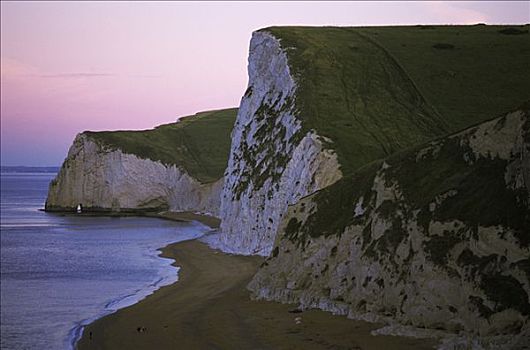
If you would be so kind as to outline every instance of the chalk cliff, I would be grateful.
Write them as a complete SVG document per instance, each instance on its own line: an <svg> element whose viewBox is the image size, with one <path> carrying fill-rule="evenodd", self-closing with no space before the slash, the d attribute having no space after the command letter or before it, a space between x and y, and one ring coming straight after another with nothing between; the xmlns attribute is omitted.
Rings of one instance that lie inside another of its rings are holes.
<svg viewBox="0 0 530 350"><path fill-rule="evenodd" d="M407 333L407 329L396 325L416 327L409 334L418 334L417 329L442 330L464 338L477 336L476 349L481 344L488 348L521 348L529 345L530 325L530 114L529 103L521 109L453 135L373 163L331 186L301 200L290 208L282 221L273 251L248 286L255 298L299 303L305 308L317 307L353 318L394 322L393 331ZM458 344L458 336L448 347Z"/></svg>
<svg viewBox="0 0 530 350"><path fill-rule="evenodd" d="M221 202L221 235L216 245L224 250L237 253L266 255L270 253L279 224L288 206L295 203L301 198L333 183L367 162L383 157L391 152L446 133L444 122L425 101L410 79L384 51L365 37L339 28L295 28L269 28L253 33L248 62L249 85L242 99L232 135L232 143ZM379 65L373 65L351 50L344 52L345 45L357 45L380 60ZM360 100L359 83L371 90L368 100ZM375 101L385 101L383 107ZM319 37L323 31L326 37ZM393 127L382 128L386 124ZM325 44L321 49L318 43Z"/></svg>
<svg viewBox="0 0 530 350"><path fill-rule="evenodd" d="M202 184L175 165L168 165L148 159L142 159L135 155L124 153L120 150L109 149L99 144L84 134L79 134L75 139L66 159L56 179L51 182L45 210L72 210L80 203L85 211L132 211L136 210L153 211L161 211L165 210L206 212L218 217L220 204L220 192L223 182L222 178L210 184Z"/></svg>
<svg viewBox="0 0 530 350"><path fill-rule="evenodd" d="M153 130L113 132L87 132L77 135L57 176L50 185L46 206L47 211L71 211L81 204L84 211L161 211L166 210L204 212L219 217L220 195L224 180L222 176L228 156L229 135L236 113L236 109L201 113L195 116L187 117L176 123L160 126ZM196 136L194 140L189 140L189 135ZM197 151L202 152L201 156L196 156Z"/></svg>
<svg viewBox="0 0 530 350"><path fill-rule="evenodd" d="M267 32L255 32L252 38L249 59L249 86L241 102L237 119L232 134L232 146L226 172L221 204L221 229L222 235L217 245L231 252L266 255L271 251L278 225L289 203L293 204L304 196L333 183L341 177L336 155L331 151L323 148L323 139L314 131L302 131L301 121L296 117L296 83L291 75L286 56L277 39Z"/></svg>

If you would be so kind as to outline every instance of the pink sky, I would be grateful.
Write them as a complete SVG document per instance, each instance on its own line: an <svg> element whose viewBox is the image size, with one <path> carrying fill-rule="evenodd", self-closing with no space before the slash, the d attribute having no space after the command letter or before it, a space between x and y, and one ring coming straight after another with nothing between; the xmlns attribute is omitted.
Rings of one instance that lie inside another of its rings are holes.
<svg viewBox="0 0 530 350"><path fill-rule="evenodd" d="M211 2L160 2L156 3L124 2L9 2L1 1L1 165L60 165L76 133L86 130L141 129L173 121L178 117L204 110L237 106L247 83L246 69L249 39L253 30L272 25L322 25L469 24L481 22L492 24L518 24L530 22L530 2L524 2Z"/></svg>

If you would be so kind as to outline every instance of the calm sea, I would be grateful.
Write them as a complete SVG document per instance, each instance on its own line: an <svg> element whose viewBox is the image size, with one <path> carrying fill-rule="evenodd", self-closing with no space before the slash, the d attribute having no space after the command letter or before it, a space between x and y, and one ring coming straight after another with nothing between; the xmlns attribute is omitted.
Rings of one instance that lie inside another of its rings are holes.
<svg viewBox="0 0 530 350"><path fill-rule="evenodd" d="M169 243L199 237L209 230L200 224L174 222L148 218L123 218L63 216L38 211L44 206L48 185L55 174L26 173L22 174L3 173L1 180L1 349L70 349L80 333L82 326L99 317L136 302L160 287L177 280L177 269L171 266L171 260L159 258L157 249Z"/></svg>

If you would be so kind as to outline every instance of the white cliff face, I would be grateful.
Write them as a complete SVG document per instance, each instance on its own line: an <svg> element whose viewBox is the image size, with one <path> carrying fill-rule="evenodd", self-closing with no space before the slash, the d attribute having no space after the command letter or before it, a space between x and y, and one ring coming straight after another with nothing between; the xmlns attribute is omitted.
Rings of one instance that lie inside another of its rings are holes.
<svg viewBox="0 0 530 350"><path fill-rule="evenodd" d="M232 134L232 145L221 200L221 234L214 246L232 253L268 255L272 248L278 226L288 206L295 203L301 198L333 183L342 177L336 155L323 147L320 137L314 132L302 132L301 121L296 118L296 83L291 74L286 55L277 39L267 32L255 32L251 40L248 70L249 74L249 86L241 102L236 122Z"/></svg>
<svg viewBox="0 0 530 350"><path fill-rule="evenodd" d="M474 349L520 349L530 345L530 243L528 227L530 182L526 180L530 175L529 113L519 111L475 127L442 140L435 141L396 164L382 163L373 171L365 191L350 196L351 218L339 232L322 233L313 229L326 219L316 215L330 204L317 198L321 193L304 198L289 208L280 227L274 250L248 286L255 298L300 304L304 308L319 308L357 319L386 322L390 325L378 333L445 337L442 349L469 348L471 343ZM407 186L408 177L422 167L429 167L424 178L419 178L418 189L425 190L443 180L436 176L440 168L445 177L460 178L432 197L422 196L419 202L412 198ZM338 199L346 187L331 186L329 190L335 187L328 200ZM328 221L328 227L341 218L340 205L336 205L333 219ZM355 181L354 186L364 186L354 178L341 181ZM471 199L471 205L455 208ZM491 201L502 201L500 208ZM482 184L475 187L470 181Z"/></svg>
<svg viewBox="0 0 530 350"><path fill-rule="evenodd" d="M70 210L76 208L79 203L85 210L109 210L113 211L128 210L157 210L196 211L209 213L215 216L219 215L220 197L223 179L211 184L202 184L174 165L168 166L156 161L139 158L135 155L122 153L121 151L108 149L95 142L84 134L79 134L76 138L60 171L56 178L50 185L46 206L46 210Z"/></svg>

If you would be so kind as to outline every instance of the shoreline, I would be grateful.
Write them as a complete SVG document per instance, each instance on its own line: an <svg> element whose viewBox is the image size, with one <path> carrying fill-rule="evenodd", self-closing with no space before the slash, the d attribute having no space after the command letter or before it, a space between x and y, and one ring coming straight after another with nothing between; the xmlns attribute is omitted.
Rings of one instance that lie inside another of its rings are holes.
<svg viewBox="0 0 530 350"><path fill-rule="evenodd" d="M124 308L134 305L148 297L165 286L178 282L180 267L174 264L174 259L164 256L163 250L165 247L157 249L156 259L170 260L172 262L167 265L176 268L175 276L166 276L160 278L145 288L138 289L135 293L123 296L110 300L99 315L78 321L69 331L66 341L69 349L76 349L78 343L82 337L85 328L96 321L109 315L115 313ZM62 216L103 217L137 217L141 218L146 217L172 221L177 222L196 222L213 229L217 229L220 223L219 219L213 216L191 212L181 212L165 211L161 212L137 211L113 212L99 211L88 211L81 213L77 213L69 211L47 211L43 209L38 209L44 212L51 214ZM194 239L199 239L204 237L208 234L206 234ZM134 301L125 301L131 297ZM183 242L183 241L168 244L170 245ZM121 303L126 305L120 306Z"/></svg>
<svg viewBox="0 0 530 350"><path fill-rule="evenodd" d="M117 297L108 301L105 305L102 312L98 315L76 322L74 327L70 328L66 341L67 341L68 349L72 350L76 349L76 344L82 337L85 327L102 318L113 313L117 312L122 309L133 305L148 297L154 293L159 289L165 286L178 282L178 277L179 267L177 267L173 264L173 260L162 256L162 248L156 249L157 252L156 259L171 260L172 262L167 265L177 269L173 276L168 275L158 278L157 280L143 288L139 288L134 292L130 294ZM195 239L200 239L202 236Z"/></svg>
<svg viewBox="0 0 530 350"><path fill-rule="evenodd" d="M220 219L212 215L205 214L201 214L189 211L183 211L179 212L175 211L165 211L157 213L154 217L157 217L163 219L182 222L192 222L196 221L213 229L217 229L220 227L221 221Z"/></svg>
<svg viewBox="0 0 530 350"><path fill-rule="evenodd" d="M134 294L119 297L109 301L99 315L78 321L69 331L65 341L68 349L76 349L77 345L83 334L86 327L96 321L107 316L117 312L122 309L136 304L154 293L165 286L178 282L180 267L174 264L174 259L164 256L163 250L165 247L157 249L156 259L168 260L172 261L167 265L176 268L175 276L161 278L154 283L142 289L138 289ZM218 229L221 221L216 217L206 214L201 214L189 211L163 211L159 212L155 211L134 209L134 210L113 211L107 210L86 210L80 213L70 210L47 210L43 208L37 210L53 215L73 217L106 217L119 218L124 217L153 218L177 222L198 223L208 227L212 230ZM132 297L135 300L122 306L119 305L125 300ZM207 233L196 239L204 238L209 233ZM181 242L169 243L174 244Z"/></svg>
<svg viewBox="0 0 530 350"><path fill-rule="evenodd" d="M91 217L143 217L156 218L179 222L198 222L213 229L219 228L221 220L212 215L197 213L189 211L146 211L142 210L116 211L105 210L97 211L85 211L81 213L77 213L71 210L53 210L39 209L39 210L53 215L64 216Z"/></svg>
<svg viewBox="0 0 530 350"><path fill-rule="evenodd" d="M320 310L311 310L293 313L297 305L251 300L245 287L262 261L263 257L230 255L214 249L196 239L169 244L161 250L160 257L174 260L172 265L179 267L178 281L161 287L143 299L134 304L102 317L85 326L81 337L76 344L77 349L116 349L120 348L141 349L203 349L218 348L222 349L245 348L268 349L379 349L383 348L402 349L431 349L438 343L433 339L420 339L382 335L374 336L369 333L382 325L352 320Z"/></svg>
<svg viewBox="0 0 530 350"><path fill-rule="evenodd" d="M154 275L158 278L128 294L109 299L105 303L100 313L94 316L77 321L69 330L65 342L68 349L76 349L76 344L81 338L85 327L101 318L114 313L122 309L133 305L148 297L164 286L170 285L177 282L179 278L179 267L174 264L174 260L163 256L163 248L154 248L151 259L164 262L161 263L164 267L164 270L169 269L166 273ZM164 219L179 222L186 222L189 220L178 220L175 218L151 216L158 219ZM189 240L200 239L209 233L203 233L194 238L187 238L185 241ZM135 217L142 218L146 215L121 215L121 217ZM189 222L206 226L205 224L194 220ZM84 215L88 217L100 217L103 215ZM178 243L183 241L166 243L167 245Z"/></svg>

